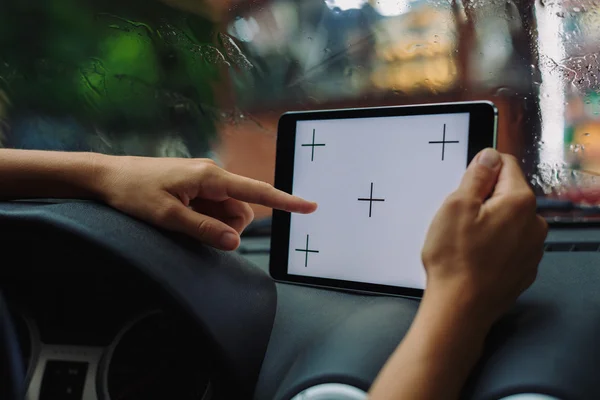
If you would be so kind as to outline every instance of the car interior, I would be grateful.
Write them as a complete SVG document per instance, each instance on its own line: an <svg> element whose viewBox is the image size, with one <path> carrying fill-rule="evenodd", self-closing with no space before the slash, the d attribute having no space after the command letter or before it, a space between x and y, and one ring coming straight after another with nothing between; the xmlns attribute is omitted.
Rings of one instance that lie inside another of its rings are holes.
<svg viewBox="0 0 600 400"><path fill-rule="evenodd" d="M588 207L600 200L596 178L600 173L600 6L595 1L459 0L52 0L42 1L5 0L0 3L0 147L163 157L212 158L227 171L273 183L278 120L284 112L488 100L498 108L497 149L516 156L538 199L565 199ZM270 275L271 209L255 206L255 220L243 234L240 247L232 253L216 250L185 236L161 230L96 202L74 199L39 199L0 202L0 333L13 347L0 354L0 398L10 398L10 384L21 379L27 400L248 399L264 400L361 399L408 329L419 307L419 299L276 282ZM599 212L592 207L544 213L550 228L537 280L492 329L481 358L463 390L462 399L586 400L600 398L600 225ZM385 262L400 269L406 256L399 253ZM22 366L23 377L10 376L9 361Z"/></svg>

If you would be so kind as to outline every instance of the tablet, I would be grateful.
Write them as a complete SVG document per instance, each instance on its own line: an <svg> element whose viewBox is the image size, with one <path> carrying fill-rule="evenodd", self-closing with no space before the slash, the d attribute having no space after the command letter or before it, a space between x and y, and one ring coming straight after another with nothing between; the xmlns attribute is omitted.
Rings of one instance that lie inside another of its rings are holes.
<svg viewBox="0 0 600 400"><path fill-rule="evenodd" d="M318 203L317 211L309 215L293 214L274 210L272 222L270 272L273 278L278 281L360 291L420 297L425 287L425 274L421 259L421 250L431 221L446 197L457 188L469 162L482 149L496 146L497 108L490 102L471 102L424 105L299 112L286 113L279 119L274 187Z"/></svg>

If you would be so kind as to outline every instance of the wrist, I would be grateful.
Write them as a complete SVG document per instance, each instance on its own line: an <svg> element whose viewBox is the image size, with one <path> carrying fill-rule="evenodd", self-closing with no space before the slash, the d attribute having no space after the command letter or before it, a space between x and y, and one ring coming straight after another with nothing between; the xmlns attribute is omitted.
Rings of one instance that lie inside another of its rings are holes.
<svg viewBox="0 0 600 400"><path fill-rule="evenodd" d="M466 374L481 355L485 341L491 325L472 314L469 308L464 308L450 298L444 297L437 298L424 296L410 333L414 342L421 345L425 351L429 352L433 359L446 360L450 363L454 363L458 367L455 361L461 359L461 367Z"/></svg>
<svg viewBox="0 0 600 400"><path fill-rule="evenodd" d="M91 196L95 199L106 203L110 201L111 195L112 181L114 177L118 173L121 164L118 162L121 157L97 153L92 153L92 157L89 158L91 165L89 166L90 176L83 184L85 190L89 192Z"/></svg>
<svg viewBox="0 0 600 400"><path fill-rule="evenodd" d="M408 332L380 374L373 386L371 394L373 398L389 398L393 397L402 398L436 399L443 398L453 399L458 398L462 387L481 355L488 328L478 320L471 317L470 307L462 307L460 299L456 301L457 296L446 290L441 291L433 290L428 286L417 314Z"/></svg>
<svg viewBox="0 0 600 400"><path fill-rule="evenodd" d="M443 282L428 282L422 301L421 306L425 311L443 314L443 319L449 319L473 332L484 336L488 333L496 319L496 313L493 307L491 307L486 297L473 290L474 285L467 282L461 282L457 279Z"/></svg>
<svg viewBox="0 0 600 400"><path fill-rule="evenodd" d="M105 202L109 199L110 195L111 180L115 173L118 169L117 156L113 156L99 153L87 153L84 162L85 173L83 174L79 184L82 190L87 193L89 198L100 201Z"/></svg>
<svg viewBox="0 0 600 400"><path fill-rule="evenodd" d="M422 354L421 363L431 362L439 363L439 366L431 366L432 371L438 368L440 376L448 374L459 378L460 383L466 379L483 353L484 345L489 329L478 321L472 319L469 315L454 307L447 307L441 304L426 303L421 306L411 329L409 342ZM453 372L444 371L449 365L453 366ZM446 382L450 386L453 382Z"/></svg>

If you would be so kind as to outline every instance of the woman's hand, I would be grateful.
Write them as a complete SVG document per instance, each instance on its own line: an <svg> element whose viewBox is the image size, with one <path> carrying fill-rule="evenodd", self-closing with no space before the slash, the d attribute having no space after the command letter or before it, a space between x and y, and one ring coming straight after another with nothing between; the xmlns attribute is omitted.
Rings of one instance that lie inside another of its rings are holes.
<svg viewBox="0 0 600 400"><path fill-rule="evenodd" d="M101 156L98 162L101 180L99 187L105 202L115 208L123 212L163 228L187 234L214 247L224 250L235 250L241 241L239 235L254 218L253 212L248 203L252 203L291 212L311 213L316 210L317 204L281 191L266 183L230 173L220 168L210 159L145 158L141 157L121 157Z"/></svg>
<svg viewBox="0 0 600 400"><path fill-rule="evenodd" d="M422 254L427 276L427 286L424 303L432 297L444 304L444 297L461 313L468 313L472 319L481 322L486 329L511 306L519 295L532 284L536 277L538 265L543 255L543 247L548 228L544 219L536 214L536 199L525 179L518 163L514 157L488 149L478 155L468 168L458 189L448 197L431 224Z"/></svg>
<svg viewBox="0 0 600 400"><path fill-rule="evenodd" d="M486 149L475 158L468 168L458 189L448 197L431 223L422 254L423 262L427 275L426 289L417 314L407 334L382 371L371 389L371 400L398 399L457 399L468 376L480 356L487 335L492 325L534 281L543 251L543 245L548 229L545 221L536 214L536 200L514 157L501 154L492 149Z"/></svg>

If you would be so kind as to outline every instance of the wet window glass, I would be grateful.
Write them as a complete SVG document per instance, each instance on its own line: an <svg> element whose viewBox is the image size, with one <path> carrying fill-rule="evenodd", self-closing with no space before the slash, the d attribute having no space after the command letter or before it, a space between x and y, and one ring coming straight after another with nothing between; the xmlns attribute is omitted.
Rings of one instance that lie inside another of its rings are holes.
<svg viewBox="0 0 600 400"><path fill-rule="evenodd" d="M498 149L516 155L538 195L566 195L583 202L600 200L596 176L600 175L600 90L599 81L600 6L593 1L443 0L90 0L7 0L0 2L0 145L4 147L94 151L117 154L175 157L212 157L230 171L268 181L273 179L276 124L281 113L291 110L410 104L450 101L492 100L500 110ZM258 216L268 216L268 210L257 209Z"/></svg>

